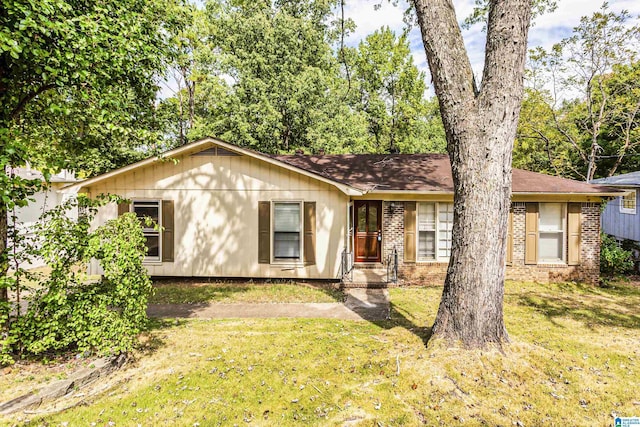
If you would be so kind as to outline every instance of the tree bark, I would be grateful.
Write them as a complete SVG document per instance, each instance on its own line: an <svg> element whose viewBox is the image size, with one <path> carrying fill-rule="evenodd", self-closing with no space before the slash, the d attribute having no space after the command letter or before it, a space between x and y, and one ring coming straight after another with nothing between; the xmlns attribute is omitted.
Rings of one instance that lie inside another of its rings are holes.
<svg viewBox="0 0 640 427"><path fill-rule="evenodd" d="M503 303L506 254L507 225L511 194L511 169L512 151L523 93L523 78L532 0L500 0L490 1L482 87L477 88L451 0L413 0L445 128L454 184L454 217L451 255L441 301L432 332L432 338L442 338L451 343L459 343L468 348L484 347L489 343L501 344L509 341L503 318Z"/></svg>

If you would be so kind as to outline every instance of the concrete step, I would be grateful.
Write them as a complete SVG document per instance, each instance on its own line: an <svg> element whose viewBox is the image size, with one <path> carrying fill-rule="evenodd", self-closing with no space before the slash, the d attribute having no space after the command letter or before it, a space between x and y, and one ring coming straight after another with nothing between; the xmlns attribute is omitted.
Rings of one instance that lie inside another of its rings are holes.
<svg viewBox="0 0 640 427"><path fill-rule="evenodd" d="M387 287L388 284L387 279L387 270L382 268L370 268L364 269L354 268L352 272L352 280L343 280L343 285L346 287L358 287L381 288Z"/></svg>

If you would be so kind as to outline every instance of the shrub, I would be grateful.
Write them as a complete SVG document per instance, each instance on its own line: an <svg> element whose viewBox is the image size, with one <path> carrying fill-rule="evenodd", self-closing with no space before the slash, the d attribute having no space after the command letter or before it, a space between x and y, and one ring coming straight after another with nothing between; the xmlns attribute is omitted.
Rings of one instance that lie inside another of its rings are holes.
<svg viewBox="0 0 640 427"><path fill-rule="evenodd" d="M102 354L113 354L132 350L135 338L147 322L146 311L147 302L152 290L151 281L142 263L146 250L145 241L139 221L134 214L128 213L108 222L94 231L90 231L90 223L99 205L103 203L80 198L79 206L84 213L76 220L70 219L65 214L68 204L45 213L37 231L40 241L39 253L51 269L51 273L39 278L30 298L27 311L10 324L8 336L5 342L5 360L9 349L13 354L32 355L63 351L94 352ZM102 279L97 282L89 283L83 271L92 258L99 262L104 272Z"/></svg>
<svg viewBox="0 0 640 427"><path fill-rule="evenodd" d="M624 249L620 247L614 237L602 233L601 238L600 267L601 272L610 276L621 275L629 273L633 270L634 264L632 252Z"/></svg>

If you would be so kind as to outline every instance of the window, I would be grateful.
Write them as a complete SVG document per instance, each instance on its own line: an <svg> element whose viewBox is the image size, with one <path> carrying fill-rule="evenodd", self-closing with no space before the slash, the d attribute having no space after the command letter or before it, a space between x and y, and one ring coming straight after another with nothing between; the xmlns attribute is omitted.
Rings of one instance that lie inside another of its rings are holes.
<svg viewBox="0 0 640 427"><path fill-rule="evenodd" d="M439 233L438 242L438 258L449 258L451 253L453 218L453 203L438 203L438 235Z"/></svg>
<svg viewBox="0 0 640 427"><path fill-rule="evenodd" d="M419 203L417 215L418 239L418 261L434 261L438 259L447 259L450 255L451 251L453 216L453 203Z"/></svg>
<svg viewBox="0 0 640 427"><path fill-rule="evenodd" d="M152 260L160 260L161 248L160 246L161 242L160 233L159 229L161 225L161 201L141 200L139 201L133 201L133 211L140 220L143 228L143 233L146 239L146 245L148 249L147 255L147 259ZM152 224L147 224L146 218L150 218L153 222Z"/></svg>
<svg viewBox="0 0 640 427"><path fill-rule="evenodd" d="M627 214L636 214L636 191L635 189L621 197L620 204L620 212Z"/></svg>
<svg viewBox="0 0 640 427"><path fill-rule="evenodd" d="M276 260L301 260L301 206L299 202L291 203L287 203L277 202L273 204L274 221L273 226L273 258Z"/></svg>
<svg viewBox="0 0 640 427"><path fill-rule="evenodd" d="M436 231L436 227L435 204L431 203L420 203L418 206L418 260L421 261L435 260L436 254L436 241L435 237Z"/></svg>
<svg viewBox="0 0 640 427"><path fill-rule="evenodd" d="M561 203L539 203L539 221L538 260L543 263L564 262L565 243L565 232L566 205Z"/></svg>

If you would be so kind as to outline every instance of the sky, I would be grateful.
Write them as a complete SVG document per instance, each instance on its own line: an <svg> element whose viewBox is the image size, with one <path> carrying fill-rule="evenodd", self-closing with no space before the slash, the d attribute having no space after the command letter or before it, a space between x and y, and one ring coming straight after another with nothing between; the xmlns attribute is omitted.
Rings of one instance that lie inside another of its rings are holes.
<svg viewBox="0 0 640 427"><path fill-rule="evenodd" d="M571 35L573 28L578 25L582 16L590 16L602 6L602 1L586 0L558 0L558 7L555 12L546 14L536 18L529 32L529 47L533 48L539 46L548 49L563 39ZM356 46L360 41L380 27L388 26L398 34L402 33L403 25L403 12L407 7L407 2L403 0L395 7L388 0L347 0L345 7L345 17L353 19L357 26L355 32L350 35L347 41L349 45ZM481 23L468 30L462 30L472 67L478 79L482 74L485 38ZM414 27L410 34L410 44L415 64L429 76L428 67L419 29ZM640 0L610 0L609 9L615 13L625 9L633 16L640 16ZM474 0L453 0L458 19L461 23L473 10ZM380 10L375 10L376 3L381 5Z"/></svg>

